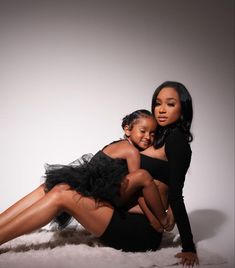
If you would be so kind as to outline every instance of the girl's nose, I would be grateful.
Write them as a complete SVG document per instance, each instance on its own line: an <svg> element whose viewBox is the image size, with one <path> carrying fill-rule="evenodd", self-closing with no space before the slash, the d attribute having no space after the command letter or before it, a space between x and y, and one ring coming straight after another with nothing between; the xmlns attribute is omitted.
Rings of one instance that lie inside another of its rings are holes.
<svg viewBox="0 0 235 268"><path fill-rule="evenodd" d="M150 133L145 133L145 138L149 140L150 138Z"/></svg>

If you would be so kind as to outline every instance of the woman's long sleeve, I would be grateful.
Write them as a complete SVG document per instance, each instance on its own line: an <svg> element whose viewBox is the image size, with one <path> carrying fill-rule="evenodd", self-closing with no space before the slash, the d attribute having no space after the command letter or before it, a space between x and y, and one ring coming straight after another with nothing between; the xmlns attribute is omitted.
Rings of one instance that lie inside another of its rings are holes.
<svg viewBox="0 0 235 268"><path fill-rule="evenodd" d="M183 189L185 178L186 173L190 164L191 158L191 149L188 143L185 139L182 133L178 130L174 130L166 139L165 146L166 155L168 160L170 177L169 178L169 201L180 234L182 246L184 252L196 252L195 246L193 241L193 237L187 212L185 207L183 195Z"/></svg>

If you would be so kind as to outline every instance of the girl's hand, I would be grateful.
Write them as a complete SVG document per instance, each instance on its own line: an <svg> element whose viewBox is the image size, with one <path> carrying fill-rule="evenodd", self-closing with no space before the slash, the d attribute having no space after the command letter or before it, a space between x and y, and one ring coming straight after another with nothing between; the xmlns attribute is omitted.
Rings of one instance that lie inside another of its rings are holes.
<svg viewBox="0 0 235 268"><path fill-rule="evenodd" d="M199 265L199 260L197 254L193 252L180 252L182 253L178 253L174 256L177 258L181 258L180 264L182 264L184 266L194 267L194 265Z"/></svg>
<svg viewBox="0 0 235 268"><path fill-rule="evenodd" d="M155 219L152 219L150 223L153 228L158 232L163 232L164 230L160 223L157 219L153 218Z"/></svg>
<svg viewBox="0 0 235 268"><path fill-rule="evenodd" d="M167 223L164 227L164 230L167 232L169 232L173 230L175 225L175 222L173 214L171 210L168 210L167 213Z"/></svg>

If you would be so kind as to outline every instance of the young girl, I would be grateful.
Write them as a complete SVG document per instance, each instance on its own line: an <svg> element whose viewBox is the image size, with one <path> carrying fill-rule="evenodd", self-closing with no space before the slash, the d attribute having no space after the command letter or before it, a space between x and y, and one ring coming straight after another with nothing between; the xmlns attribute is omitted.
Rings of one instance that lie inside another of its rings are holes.
<svg viewBox="0 0 235 268"><path fill-rule="evenodd" d="M156 121L150 112L146 110L138 110L123 118L122 127L125 133L125 139L113 142L102 149L89 159L90 155L84 155L81 161L77 161L73 162L69 165L46 165L46 177L45 186L46 191L50 191L55 185L62 183L66 183L73 189L85 196L94 198L98 201L106 201L119 208L130 202L130 199L140 192L143 196L145 202L150 210L159 221L162 227L158 230L166 229L169 230L169 220L166 213L164 213L163 205L157 188L152 178L148 172L140 169L140 151L144 150L153 144L154 133L156 128ZM70 217L67 213L61 213L56 219L60 227L66 226Z"/></svg>

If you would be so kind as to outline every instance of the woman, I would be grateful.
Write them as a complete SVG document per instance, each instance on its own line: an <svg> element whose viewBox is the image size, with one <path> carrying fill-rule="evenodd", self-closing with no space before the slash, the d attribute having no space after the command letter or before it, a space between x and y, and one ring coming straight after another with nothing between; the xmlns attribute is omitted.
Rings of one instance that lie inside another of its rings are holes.
<svg viewBox="0 0 235 268"><path fill-rule="evenodd" d="M189 143L193 138L190 129L193 116L192 101L190 94L183 84L171 81L167 81L160 85L155 91L152 98L152 113L154 114L158 124L155 137L154 145L143 152L142 159L142 163L141 167L149 171L153 177L161 180L160 187L164 187L164 185L168 185L168 193L169 203L175 219L180 235L183 249L181 253L177 254L183 265L191 265L198 264L198 260L188 217L185 207L182 194L186 173L190 164L191 158L191 151Z"/></svg>
<svg viewBox="0 0 235 268"><path fill-rule="evenodd" d="M142 208L148 216L151 222L151 226L145 216L137 213L142 213L137 207L132 208L128 213L115 210L109 203L104 202L98 206L92 197L83 197L75 191L69 189L68 185L62 184L54 187L50 192L45 195L44 188L45 187L41 186L7 210L2 217L0 215L0 244L18 236L36 229L46 224L62 211L65 211L74 216L86 229L109 245L118 248L129 251L135 251L156 250L160 245L162 234L156 231L159 225L157 220L145 205L144 200L140 195L139 200ZM186 172L190 163L191 151L188 143L193 139L190 131L192 116L192 100L187 90L182 84L175 82L165 82L154 92L152 100L152 109L160 127L157 128L154 146L144 151L141 157L141 167L148 170L154 178L159 178L163 181L159 184L168 184L169 190L169 200L181 238L183 248L183 252L177 254L176 257L180 258L183 265L189 265L193 266L198 263L198 259L193 241L190 225L182 197L182 191ZM142 176L141 172L135 176ZM31 224L27 224L29 220Z"/></svg>

